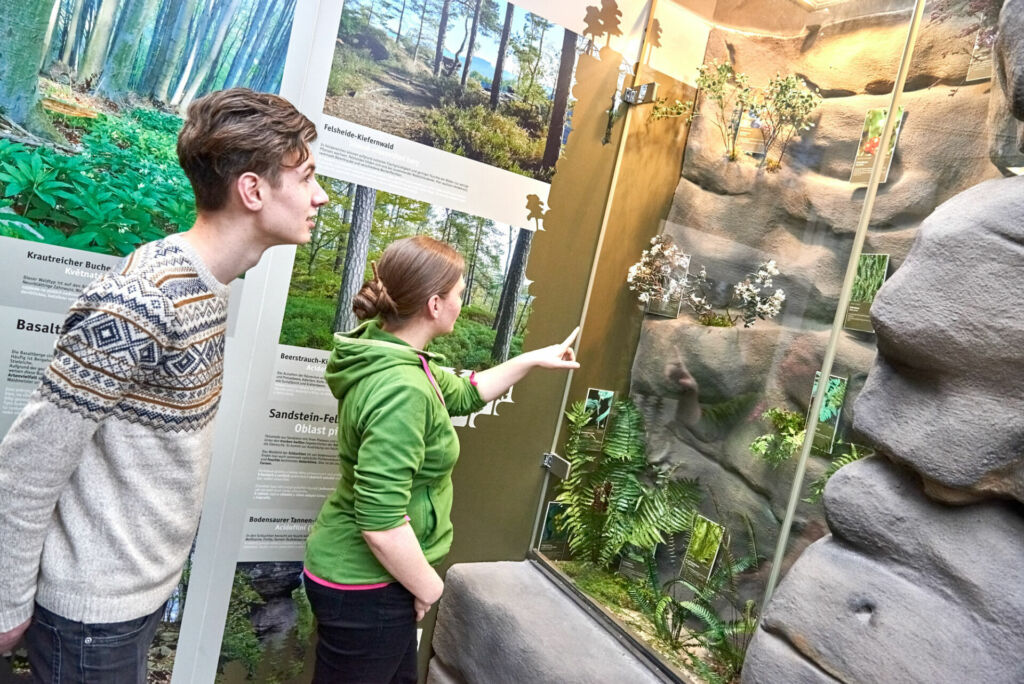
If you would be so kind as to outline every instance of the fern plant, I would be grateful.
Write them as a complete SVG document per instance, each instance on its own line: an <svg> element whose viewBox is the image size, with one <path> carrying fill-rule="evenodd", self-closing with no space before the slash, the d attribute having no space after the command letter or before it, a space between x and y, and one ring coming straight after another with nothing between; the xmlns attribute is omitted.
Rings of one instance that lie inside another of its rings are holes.
<svg viewBox="0 0 1024 684"><path fill-rule="evenodd" d="M721 401L700 404L701 412L701 417L709 426L723 430L731 428L737 422L745 418L756 403L759 395L755 392L746 392Z"/></svg>
<svg viewBox="0 0 1024 684"><path fill-rule="evenodd" d="M604 567L609 566L627 543L651 552L664 540L664 535L688 529L700 498L698 484L693 480L673 480L669 471L653 467L646 458L643 418L631 400L615 402L616 415L606 435L601 453L589 452L581 448L581 434L589 418L584 402L576 402L566 413L569 425L566 455L571 464L570 474L562 483L556 501L567 506L557 521L567 531L569 547L574 557Z"/></svg>
<svg viewBox="0 0 1024 684"><path fill-rule="evenodd" d="M737 678L742 668L746 650L757 624L757 610L754 601L740 599L737 581L739 575L758 566L760 560L752 530L747 522L748 546L745 556L736 558L727 544L722 544L718 566L705 582L695 583L680 576L660 585L652 553L648 560L648 576L644 583L635 583L627 590L631 599L653 624L657 635L673 647L684 652L692 669L709 682L732 682ZM688 622L699 626L695 629L685 629ZM680 594L691 598L678 599Z"/></svg>

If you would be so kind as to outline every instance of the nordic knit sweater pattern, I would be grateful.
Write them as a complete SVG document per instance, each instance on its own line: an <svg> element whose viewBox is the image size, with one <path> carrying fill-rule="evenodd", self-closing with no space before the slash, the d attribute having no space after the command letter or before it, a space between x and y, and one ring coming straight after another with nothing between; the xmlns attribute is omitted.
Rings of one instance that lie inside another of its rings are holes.
<svg viewBox="0 0 1024 684"><path fill-rule="evenodd" d="M150 614L164 602L176 586L197 526L210 458L213 420L220 398L229 287L218 282L183 238L174 236L141 247L111 272L89 284L71 308L42 381L0 446L0 631L10 630L32 615L34 601L65 618L86 623L120 622Z"/></svg>

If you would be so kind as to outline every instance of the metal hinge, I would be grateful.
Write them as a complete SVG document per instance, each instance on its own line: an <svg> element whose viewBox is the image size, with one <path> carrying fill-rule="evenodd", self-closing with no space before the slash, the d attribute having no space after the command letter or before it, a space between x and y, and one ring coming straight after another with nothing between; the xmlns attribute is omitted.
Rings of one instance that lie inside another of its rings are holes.
<svg viewBox="0 0 1024 684"><path fill-rule="evenodd" d="M557 454L552 452L545 452L542 458L542 467L546 468L553 474L563 480L568 477L571 467L570 462Z"/></svg>
<svg viewBox="0 0 1024 684"><path fill-rule="evenodd" d="M633 87L627 87L624 92L623 99L626 103L633 105L647 104L655 101L656 97L657 83L653 82Z"/></svg>

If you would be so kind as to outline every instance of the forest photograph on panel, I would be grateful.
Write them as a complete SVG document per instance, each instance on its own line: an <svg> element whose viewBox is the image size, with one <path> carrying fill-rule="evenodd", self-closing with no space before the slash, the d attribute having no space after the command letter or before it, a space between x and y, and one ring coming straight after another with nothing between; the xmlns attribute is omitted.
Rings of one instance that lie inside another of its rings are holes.
<svg viewBox="0 0 1024 684"><path fill-rule="evenodd" d="M577 55L586 48L586 41L571 31L501 0L348 0L343 9L324 108L326 114L523 175L549 182L571 125L572 107L570 92Z"/></svg>
<svg viewBox="0 0 1024 684"><path fill-rule="evenodd" d="M520 353L532 305L525 276L534 231L359 185L321 176L317 178L331 200L320 208L310 242L297 248L279 343L323 350L332 349L333 332L352 330L359 322L352 312L352 300L364 282L372 277L371 262L378 260L386 246L397 239L423 234L453 245L465 259L463 308L452 333L435 339L427 350L445 355L443 365L460 369L479 370ZM531 208L531 215L539 223L538 207Z"/></svg>
<svg viewBox="0 0 1024 684"><path fill-rule="evenodd" d="M0 55L0 223L0 235L113 255L127 255L139 245L191 227L195 218L193 191L179 166L175 149L184 111L195 98L225 87L242 86L265 92L279 91L296 0L44 0L37 2L9 2L0 16L0 33L6 41Z"/></svg>

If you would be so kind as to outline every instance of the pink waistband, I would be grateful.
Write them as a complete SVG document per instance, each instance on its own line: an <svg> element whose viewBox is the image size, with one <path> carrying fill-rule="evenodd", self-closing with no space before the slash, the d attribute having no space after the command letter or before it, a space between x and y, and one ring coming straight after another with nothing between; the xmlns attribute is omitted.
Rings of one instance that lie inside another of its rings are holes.
<svg viewBox="0 0 1024 684"><path fill-rule="evenodd" d="M334 583L320 578L313 574L305 567L303 573L313 581L323 586L335 589L350 591L370 590L382 588L388 586L391 582L387 582L372 584L367 584L363 585L359 584L353 585Z"/></svg>

